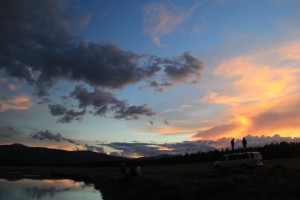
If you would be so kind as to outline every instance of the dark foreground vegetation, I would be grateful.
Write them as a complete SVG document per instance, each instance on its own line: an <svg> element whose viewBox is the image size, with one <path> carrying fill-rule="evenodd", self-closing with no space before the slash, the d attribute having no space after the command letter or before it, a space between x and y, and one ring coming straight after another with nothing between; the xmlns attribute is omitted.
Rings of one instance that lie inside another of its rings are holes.
<svg viewBox="0 0 300 200"><path fill-rule="evenodd" d="M135 200L179 200L208 199L241 199L245 200L250 199L272 199L278 200L283 199L300 200L300 143L282 143L276 144L272 144L262 147L252 148L248 148L247 151L260 151L263 157L264 165L259 168L248 170L235 169L219 172L214 171L212 161L216 160L221 156L227 153L233 153L229 150L219 150L167 157L162 157L159 159L140 159L128 160L100 163L87 163L57 164L50 167L40 163L29 163L25 166L20 163L14 163L10 167L9 163L5 163L1 162L0 171L0 178L4 178L8 180L15 181L24 178L23 174L34 174L33 179L72 179L76 181L81 181L94 184L95 188L100 190L104 200L118 200L122 199ZM121 174L120 169L121 162L126 162L127 166L134 165L139 165L141 168L141 177L134 177L127 179ZM244 151L240 149L234 152Z"/></svg>
<svg viewBox="0 0 300 200"><path fill-rule="evenodd" d="M150 165L141 167L141 177L134 177L127 180L121 175L119 167L21 167L0 167L0 177L13 181L21 178L20 174L39 174L39 177L34 176L35 179L71 179L88 183L93 183L95 188L100 190L104 200L117 200L121 199L140 200L153 200L157 199L168 200L172 200L215 199L279 199L300 199L300 158L296 159L288 159L266 160L263 167L250 170L245 170L235 169L222 172L215 172L211 163L197 163L170 165ZM16 172L20 173L17 177Z"/></svg>
<svg viewBox="0 0 300 200"><path fill-rule="evenodd" d="M276 159L299 158L300 158L300 143L294 143L281 142L279 143L274 143L266 145L262 147L250 147L245 150L251 152L256 151L260 152L262 155L264 160ZM228 149L217 150L216 148L216 150L207 152L200 152L182 155L178 155L171 157L166 157L159 160L156 162L175 163L180 163L203 162L212 162L217 160L222 156L225 154L229 154L235 152L241 152L245 151L244 149L237 149L233 151Z"/></svg>
<svg viewBox="0 0 300 200"><path fill-rule="evenodd" d="M121 157L117 157L89 151L69 151L32 147L28 147L18 144L11 145L0 145L0 166L42 166L65 167L116 167L121 165L121 163L125 162L136 165L159 165L191 163L208 162L212 162L217 160L225 154L236 152L243 152L245 149L237 149L233 151L228 149L216 150L205 152L201 152L201 151L194 153L182 155L167 155L163 156L147 157L136 159L130 159ZM294 143L280 142L282 143L270 144L260 147L250 147L245 151L257 151L261 153L264 160L277 159L300 158L300 143Z"/></svg>

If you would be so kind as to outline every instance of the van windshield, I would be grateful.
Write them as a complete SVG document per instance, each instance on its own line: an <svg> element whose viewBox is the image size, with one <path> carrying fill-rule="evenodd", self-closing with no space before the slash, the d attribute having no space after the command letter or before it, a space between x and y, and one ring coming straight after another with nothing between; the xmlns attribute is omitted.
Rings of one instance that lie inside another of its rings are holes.
<svg viewBox="0 0 300 200"><path fill-rule="evenodd" d="M242 154L238 154L238 159L248 159L249 157L247 153L240 153Z"/></svg>
<svg viewBox="0 0 300 200"><path fill-rule="evenodd" d="M254 153L254 157L257 159L262 159L262 157L260 153Z"/></svg>
<svg viewBox="0 0 300 200"><path fill-rule="evenodd" d="M250 157L253 158L258 159L256 160L261 160L262 158L261 154L258 152L252 152L254 153L250 153Z"/></svg>

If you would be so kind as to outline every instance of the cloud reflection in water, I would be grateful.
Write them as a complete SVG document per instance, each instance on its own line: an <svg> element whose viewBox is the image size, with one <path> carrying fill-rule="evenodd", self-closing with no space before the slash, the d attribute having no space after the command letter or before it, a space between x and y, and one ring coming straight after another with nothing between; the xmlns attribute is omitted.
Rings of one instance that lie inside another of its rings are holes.
<svg viewBox="0 0 300 200"><path fill-rule="evenodd" d="M53 200L68 199L74 199L72 200L81 199L91 199L89 200L98 199L96 200L102 199L101 193L97 190L94 189L93 185L87 184L83 182L76 182L72 180L62 179L64 180L40 180L24 179L16 181L8 181L4 179L0 179L0 199L12 200L15 199L22 199L27 200L31 199L44 200L49 199Z"/></svg>

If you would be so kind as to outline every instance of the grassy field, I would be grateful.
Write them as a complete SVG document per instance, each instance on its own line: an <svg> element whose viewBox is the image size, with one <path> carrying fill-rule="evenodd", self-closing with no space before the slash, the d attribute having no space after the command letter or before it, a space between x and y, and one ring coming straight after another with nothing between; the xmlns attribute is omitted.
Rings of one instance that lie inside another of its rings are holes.
<svg viewBox="0 0 300 200"><path fill-rule="evenodd" d="M132 200L139 199L150 200L161 199L165 200L196 199L276 199L300 199L300 159L287 159L285 160L276 160L264 161L265 165L260 168L245 171L237 169L223 172L215 172L212 167L212 163L205 163L185 164L171 165L141 166L141 178L136 177L126 180L121 176L119 168L113 167L89 168L73 168L21 167L1 167L0 176L3 177L9 173L6 172L21 172L27 174L39 174L44 178L68 178L93 183L96 189L100 189L103 196L104 200L128 199Z"/></svg>

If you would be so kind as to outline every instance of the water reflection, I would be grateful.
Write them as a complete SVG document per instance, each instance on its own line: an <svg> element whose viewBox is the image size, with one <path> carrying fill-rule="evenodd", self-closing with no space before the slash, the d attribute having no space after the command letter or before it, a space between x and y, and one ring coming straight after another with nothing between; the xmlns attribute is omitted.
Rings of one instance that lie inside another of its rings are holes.
<svg viewBox="0 0 300 200"><path fill-rule="evenodd" d="M0 179L0 200L20 200L18 199L29 200L63 200L70 199L75 200L79 199L96 200L101 200L102 198L101 194L98 190L94 189L93 184L86 184L83 182L76 182L72 180L65 179L61 180L41 180L23 179L16 181L9 181L5 179Z"/></svg>

